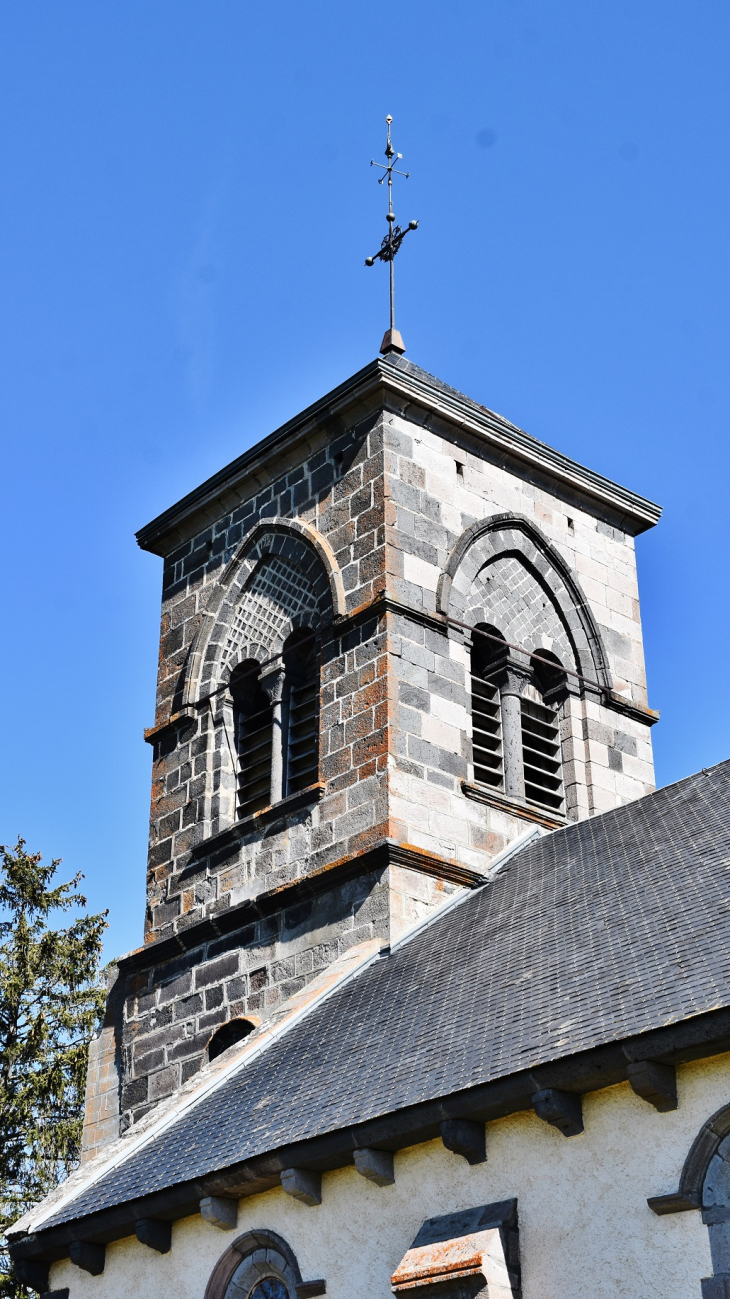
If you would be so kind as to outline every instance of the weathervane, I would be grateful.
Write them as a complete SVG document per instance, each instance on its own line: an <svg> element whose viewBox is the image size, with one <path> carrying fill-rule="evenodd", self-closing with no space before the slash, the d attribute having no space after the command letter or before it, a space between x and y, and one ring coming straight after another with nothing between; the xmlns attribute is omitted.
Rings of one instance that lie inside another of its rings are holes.
<svg viewBox="0 0 730 1299"><path fill-rule="evenodd" d="M405 352L402 336L395 327L394 294L394 259L407 233L418 228L418 221L411 220L405 229L395 224L395 215L393 210L392 195L393 174L398 174L407 179L410 173L398 170L394 165L396 161L402 160L402 155L395 153L391 141L390 127L393 119L389 114L386 118L387 127L386 166L372 160L370 165L380 168L384 174L377 181L381 185L387 180L388 187L389 207L387 215L388 233L382 240L380 249L374 256L366 258L366 265L371 266L379 259L389 264L390 286L390 326L383 338L380 349L381 354L392 352L400 354Z"/></svg>

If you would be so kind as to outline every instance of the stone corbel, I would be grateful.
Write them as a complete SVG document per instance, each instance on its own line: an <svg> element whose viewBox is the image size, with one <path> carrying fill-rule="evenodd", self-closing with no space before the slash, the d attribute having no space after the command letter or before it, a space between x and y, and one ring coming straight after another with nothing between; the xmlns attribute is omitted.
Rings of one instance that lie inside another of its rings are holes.
<svg viewBox="0 0 730 1299"><path fill-rule="evenodd" d="M521 1293L517 1225L516 1199L428 1219L423 1223L414 1241L391 1278L392 1293L404 1299L473 1299L486 1290L490 1299L518 1299Z"/></svg>

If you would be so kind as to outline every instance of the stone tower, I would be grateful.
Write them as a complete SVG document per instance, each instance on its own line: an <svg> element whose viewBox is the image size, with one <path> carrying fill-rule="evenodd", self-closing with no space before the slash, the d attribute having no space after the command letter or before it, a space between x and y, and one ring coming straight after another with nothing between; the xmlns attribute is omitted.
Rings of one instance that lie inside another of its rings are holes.
<svg viewBox="0 0 730 1299"><path fill-rule="evenodd" d="M273 1014L355 945L373 939L385 945L455 891L481 885L495 856L533 825L548 831L640 796L654 787L649 726L658 718L647 704L633 537L659 519L658 507L568 459L395 354L380 358L232 463L139 532L139 544L165 560L156 721L146 734L154 753L145 945L119 961L104 1028L91 1053L85 1143L88 1155L185 1083L208 1059Z"/></svg>

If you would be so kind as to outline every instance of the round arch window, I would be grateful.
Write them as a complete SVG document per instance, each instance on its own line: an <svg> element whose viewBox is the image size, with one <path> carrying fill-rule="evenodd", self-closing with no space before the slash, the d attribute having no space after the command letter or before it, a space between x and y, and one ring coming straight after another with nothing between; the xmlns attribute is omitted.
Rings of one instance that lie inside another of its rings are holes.
<svg viewBox="0 0 730 1299"><path fill-rule="evenodd" d="M257 1229L242 1236L225 1252L216 1266L206 1289L205 1299L296 1299L297 1289L302 1279L297 1260L288 1244L281 1237L265 1229Z"/></svg>
<svg viewBox="0 0 730 1299"><path fill-rule="evenodd" d="M289 1293L284 1283L280 1279L273 1277L269 1277L258 1282L250 1293L249 1299L290 1299Z"/></svg>

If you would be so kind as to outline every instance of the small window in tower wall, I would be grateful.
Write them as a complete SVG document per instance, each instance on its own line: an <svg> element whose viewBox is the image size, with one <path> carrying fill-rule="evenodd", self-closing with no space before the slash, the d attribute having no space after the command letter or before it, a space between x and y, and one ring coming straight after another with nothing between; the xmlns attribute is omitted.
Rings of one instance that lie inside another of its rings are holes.
<svg viewBox="0 0 730 1299"><path fill-rule="evenodd" d="M270 700L259 685L259 663L244 663L233 672L231 679L231 692L234 704L235 730L238 761L237 813L239 818L245 817L269 805L271 801L272 734L272 709Z"/></svg>
<svg viewBox="0 0 730 1299"><path fill-rule="evenodd" d="M563 812L563 793L559 728L555 710L540 699L537 691L529 689L522 698L522 741L525 787L525 794L528 801L558 812Z"/></svg>
<svg viewBox="0 0 730 1299"><path fill-rule="evenodd" d="M318 737L319 733L319 665L315 635L310 630L290 637L284 650L287 716L285 731L285 767L284 794L288 795L306 788L317 782L319 771Z"/></svg>

